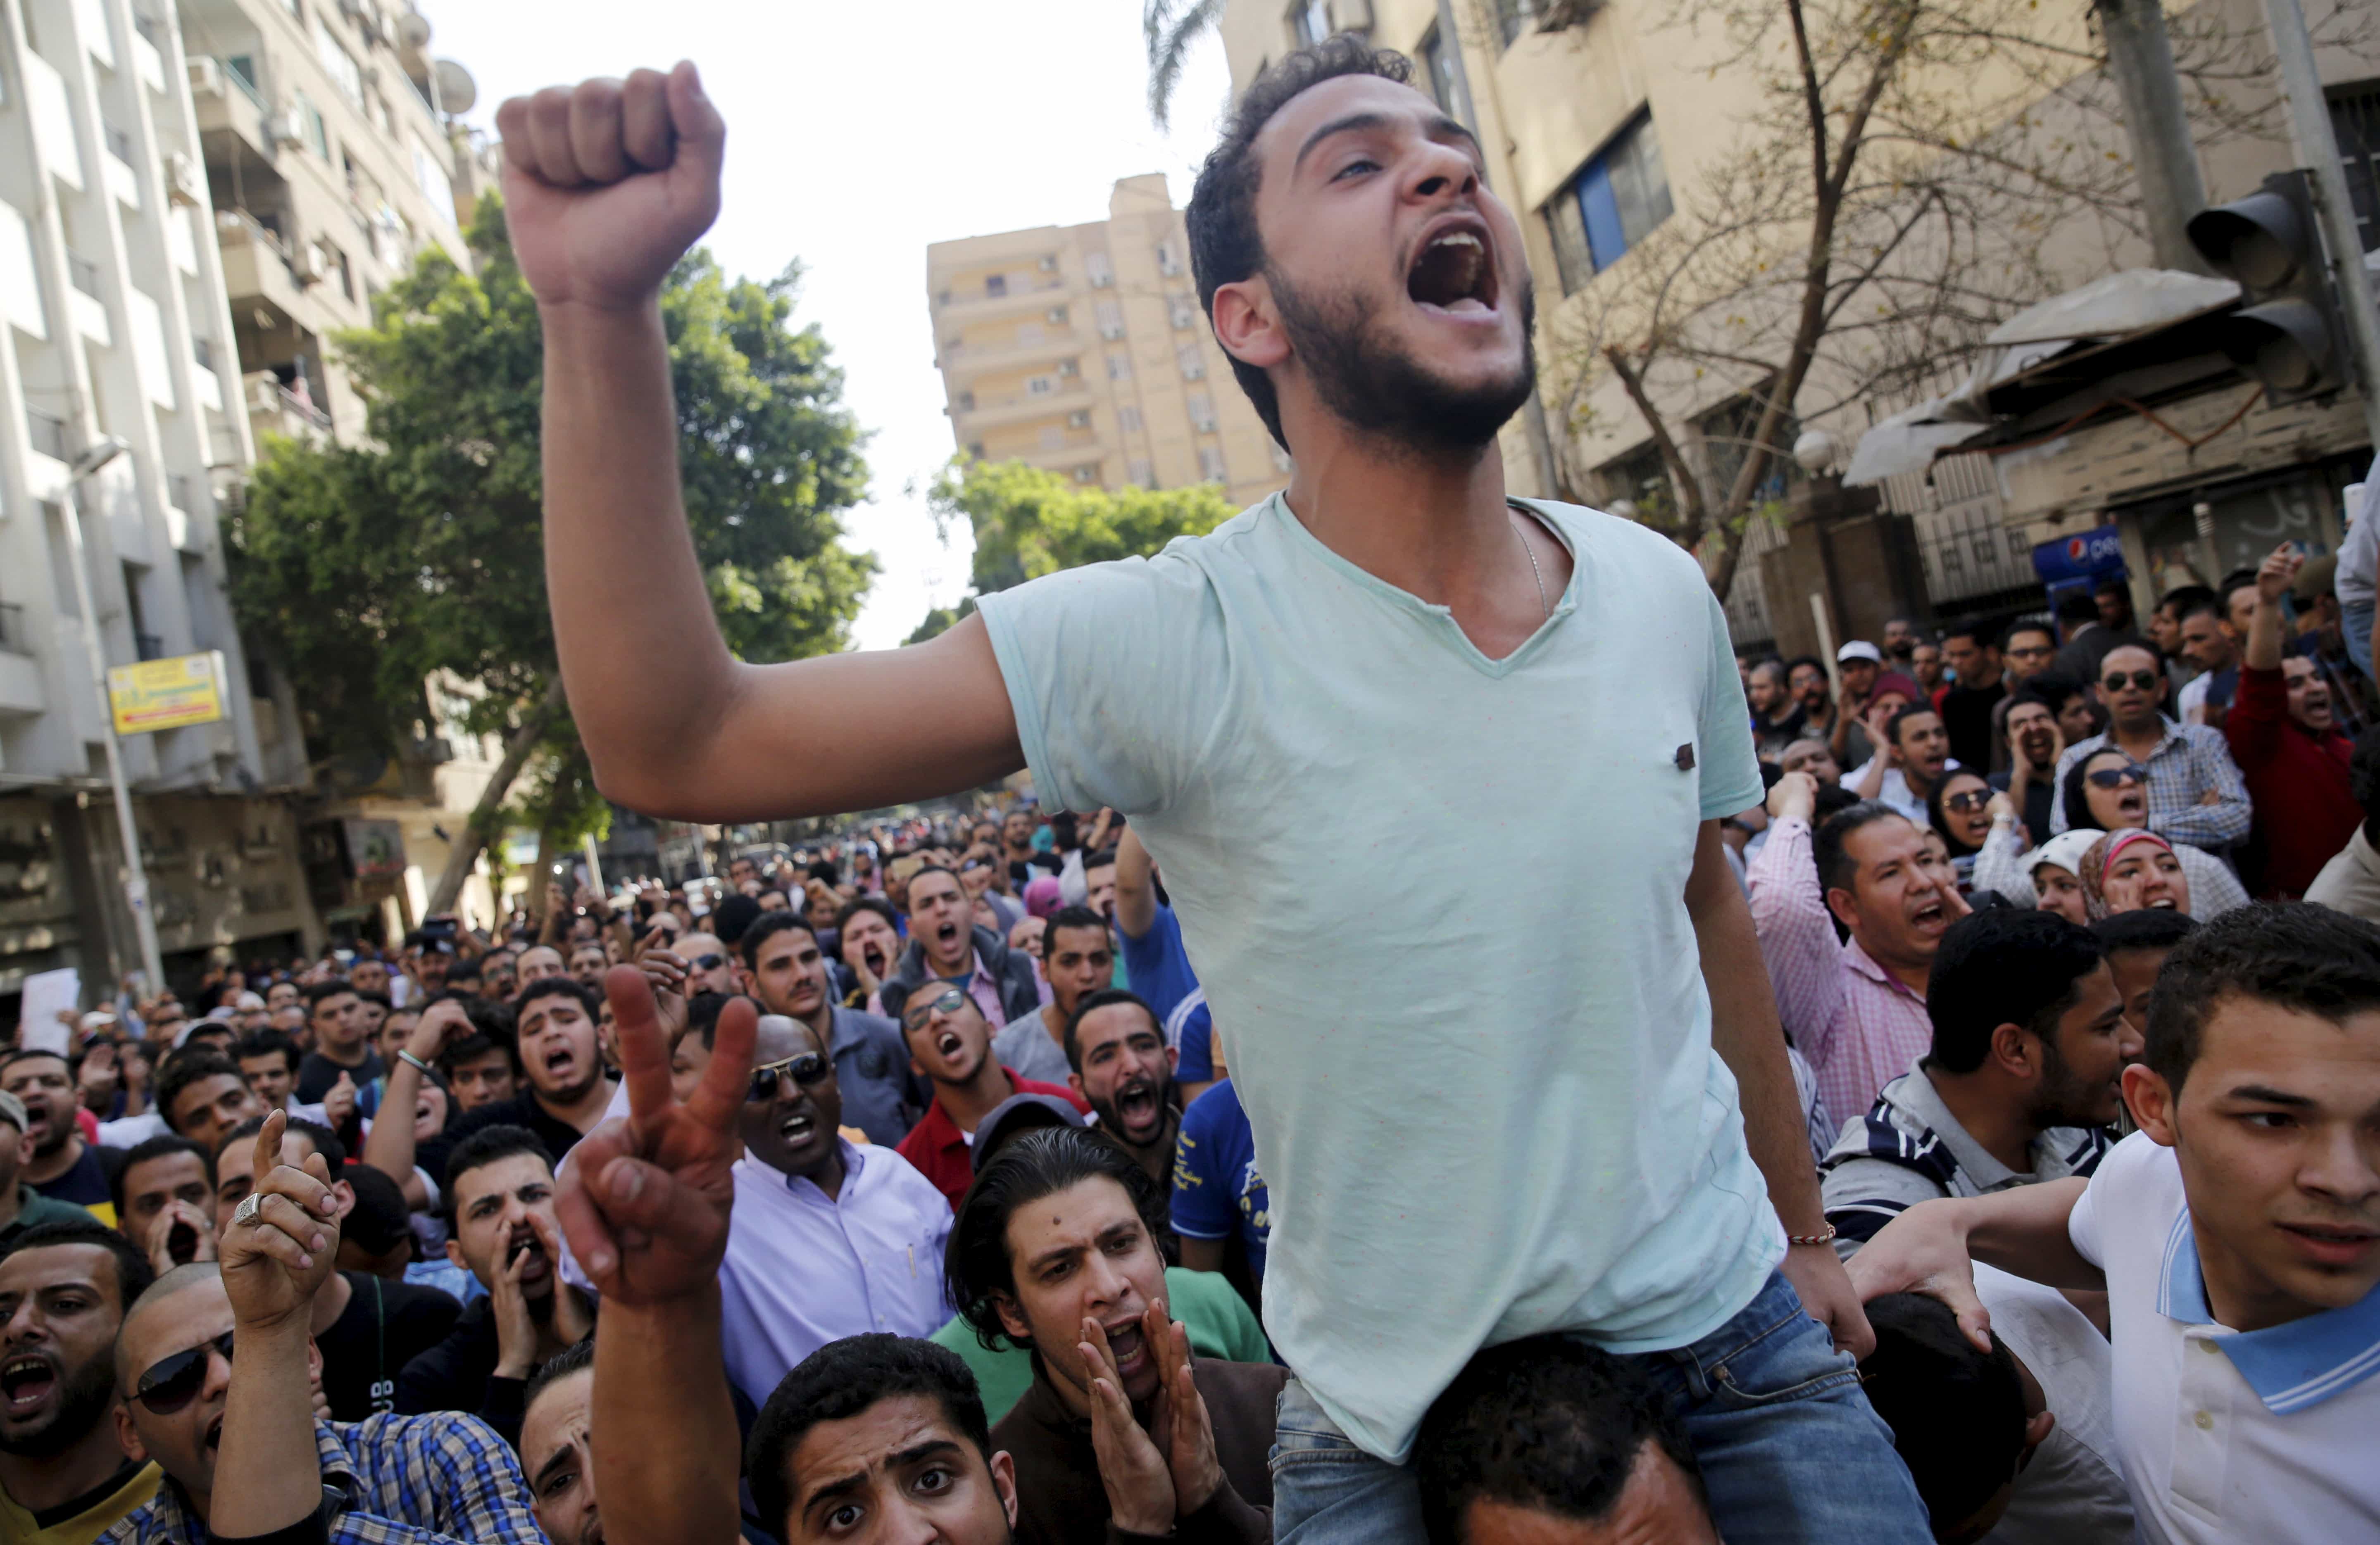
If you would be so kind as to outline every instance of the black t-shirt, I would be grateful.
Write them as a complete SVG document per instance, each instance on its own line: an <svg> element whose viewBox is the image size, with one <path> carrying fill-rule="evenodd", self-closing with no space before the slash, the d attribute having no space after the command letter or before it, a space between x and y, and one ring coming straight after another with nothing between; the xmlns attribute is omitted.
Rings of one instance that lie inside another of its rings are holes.
<svg viewBox="0 0 2380 1545"><path fill-rule="evenodd" d="M384 1076L386 1068L377 1053L367 1048L362 1062L352 1067L336 1062L318 1051L307 1054L300 1061L295 1095L301 1104L320 1104L344 1072L358 1090L375 1079Z"/></svg>
<svg viewBox="0 0 2380 1545"><path fill-rule="evenodd" d="M1973 770L1990 766L1993 758L1993 708L2009 694L2004 680L1983 689L1954 685L1945 692L1940 710L1952 757L1964 766Z"/></svg>
<svg viewBox="0 0 2380 1545"><path fill-rule="evenodd" d="M2034 845L2046 841L2050 833L2055 794L2054 784L2046 778L2033 779L2027 786L2025 803L2020 815ZM1986 782L1994 791L2004 793L2010 791L2012 781L2012 772L2004 770L1988 775Z"/></svg>
<svg viewBox="0 0 2380 1545"><path fill-rule="evenodd" d="M452 1153L464 1138L488 1126L509 1125L526 1128L540 1137L556 1165L582 1135L575 1127L548 1114L532 1092L524 1092L509 1100L484 1106L453 1119L443 1133L418 1145L416 1164L443 1189L446 1184L445 1166Z"/></svg>
<svg viewBox="0 0 2380 1545"><path fill-rule="evenodd" d="M334 1422L356 1422L394 1408L397 1374L417 1356L445 1340L461 1312L461 1305L443 1290L343 1271L352 1289L351 1301L336 1322L315 1339L323 1359L322 1388Z"/></svg>
<svg viewBox="0 0 2380 1545"><path fill-rule="evenodd" d="M113 1200L112 1181L122 1166L126 1151L103 1147L85 1141L82 1153L73 1165L50 1181L32 1184L32 1189L40 1195L63 1202L82 1206L110 1227L117 1224Z"/></svg>

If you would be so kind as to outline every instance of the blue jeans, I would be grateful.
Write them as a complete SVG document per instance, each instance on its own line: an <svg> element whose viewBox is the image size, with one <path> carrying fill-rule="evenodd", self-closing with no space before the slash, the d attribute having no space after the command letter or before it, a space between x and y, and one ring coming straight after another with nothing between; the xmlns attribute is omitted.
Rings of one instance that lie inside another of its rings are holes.
<svg viewBox="0 0 2380 1545"><path fill-rule="evenodd" d="M1862 1394L1852 1359L1834 1350L1827 1329L1807 1315L1793 1287L1775 1273L1749 1307L1711 1335L1682 1348L1632 1357L1670 1395L1697 1455L1718 1533L1732 1545L1931 1545L1927 1512L1893 1445L1892 1434ZM1276 1545L1426 1545L1417 1490L1411 1471L1358 1450L1294 1378L1281 1397L1271 1465Z"/></svg>

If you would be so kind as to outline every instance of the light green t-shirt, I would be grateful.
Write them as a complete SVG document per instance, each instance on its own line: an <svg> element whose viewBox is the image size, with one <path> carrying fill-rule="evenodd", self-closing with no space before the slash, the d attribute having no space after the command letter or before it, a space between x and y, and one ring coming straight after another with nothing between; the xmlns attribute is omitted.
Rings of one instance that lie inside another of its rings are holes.
<svg viewBox="0 0 2380 1545"><path fill-rule="evenodd" d="M1166 1271L1168 1307L1173 1318L1184 1324L1195 1355L1224 1360L1262 1363L1272 1360L1263 1330L1253 1311L1220 1274L1173 1267ZM995 1425L1024 1395L1034 1379L1031 1353L1022 1347L1007 1346L998 1352L987 1351L965 1321L954 1318L929 1339L958 1354L977 1377L988 1420Z"/></svg>
<svg viewBox="0 0 2380 1545"><path fill-rule="evenodd" d="M1724 616L1693 558L1653 531L1572 505L1528 503L1574 555L1573 575L1545 627L1502 661L1483 657L1451 616L1326 549L1277 496L1157 556L1057 573L980 601L1035 783L1046 806L1124 812L1160 864L1245 1107L1273 1206L1264 1316L1275 1347L1332 1418L1366 1451L1402 1462L1427 1406L1481 1346L1537 1333L1574 1330L1622 1353L1681 1346L1714 1331L1751 1301L1784 1252L1783 1237L1745 1144L1734 1080L1711 1046L1709 1005L1684 895L1700 823L1748 809L1764 795Z"/></svg>

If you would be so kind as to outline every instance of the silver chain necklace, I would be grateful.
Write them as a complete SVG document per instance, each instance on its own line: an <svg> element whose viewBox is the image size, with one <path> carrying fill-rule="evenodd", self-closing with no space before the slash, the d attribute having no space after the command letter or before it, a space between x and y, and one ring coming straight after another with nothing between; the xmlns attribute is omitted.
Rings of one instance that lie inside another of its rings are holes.
<svg viewBox="0 0 2380 1545"><path fill-rule="evenodd" d="M1512 521L1516 538L1521 540L1531 569L1540 600L1542 620L1550 620L1550 606L1543 582L1541 570L1533 549L1520 525L1518 518L1508 507L1508 519Z"/></svg>

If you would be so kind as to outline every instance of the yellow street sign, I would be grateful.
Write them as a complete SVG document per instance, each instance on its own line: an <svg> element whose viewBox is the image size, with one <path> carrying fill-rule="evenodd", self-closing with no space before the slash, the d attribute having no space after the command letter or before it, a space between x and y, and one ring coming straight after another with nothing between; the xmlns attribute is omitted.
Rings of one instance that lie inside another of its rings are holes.
<svg viewBox="0 0 2380 1545"><path fill-rule="evenodd" d="M115 730L119 735L150 732L216 722L228 717L225 660L221 651L209 651L110 669L107 677Z"/></svg>

